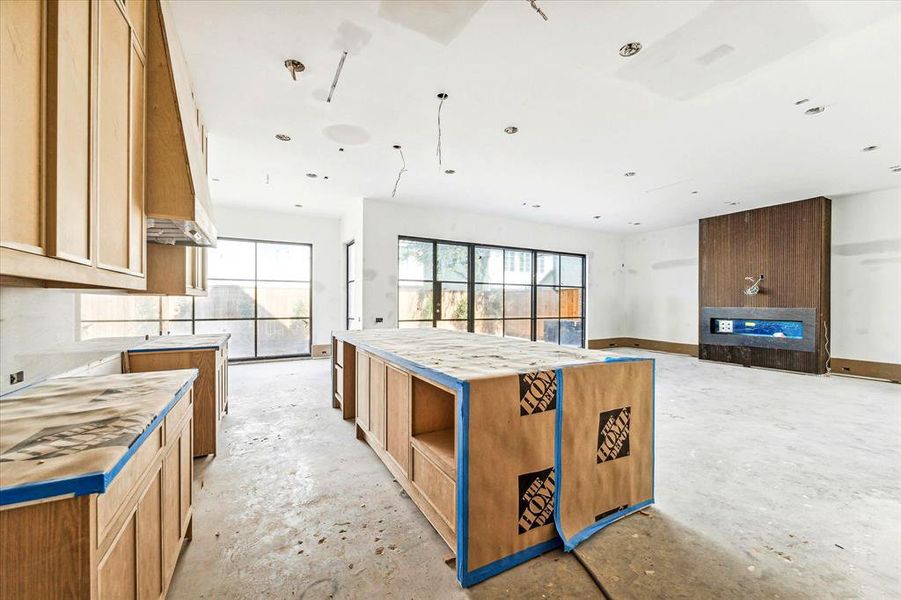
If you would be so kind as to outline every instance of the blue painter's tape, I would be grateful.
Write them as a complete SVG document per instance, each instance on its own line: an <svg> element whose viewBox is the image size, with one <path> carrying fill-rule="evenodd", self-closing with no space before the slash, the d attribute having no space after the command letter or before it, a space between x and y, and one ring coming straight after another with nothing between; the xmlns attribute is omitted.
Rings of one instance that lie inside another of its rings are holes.
<svg viewBox="0 0 901 600"><path fill-rule="evenodd" d="M129 353L147 353L170 352L192 351L209 350L218 350L222 348L222 344L215 344L211 345L176 347L154 347L148 348L138 347L126 350Z"/></svg>
<svg viewBox="0 0 901 600"><path fill-rule="evenodd" d="M500 559L477 569L467 574L461 581L462 587L468 587L485 580L544 553L560 546L561 541L557 536L552 539L545 541Z"/></svg>
<svg viewBox="0 0 901 600"><path fill-rule="evenodd" d="M108 472L94 472L70 477L66 477L0 488L0 506L8 505L54 497L70 495L77 496L95 493L104 493L118 474L174 406L192 387L200 372L196 369L192 369L192 375L176 393L173 398L129 447L125 453Z"/></svg>
<svg viewBox="0 0 901 600"><path fill-rule="evenodd" d="M595 522L576 533L570 539L566 539L562 525L560 513L563 482L562 463L562 435L564 410L563 395L564 380L562 369L557 369L557 403L555 419L555 448L554 453L555 477L554 521L559 535L563 541L564 551L569 552L576 548L580 543L598 531L618 520L654 503L655 435L655 371L656 365L654 359L631 357L616 357L605 362L633 362L650 360L652 367L652 441L652 487L651 498L617 512Z"/></svg>
<svg viewBox="0 0 901 600"><path fill-rule="evenodd" d="M375 348L367 344L350 339L346 341L367 352L376 356L395 363L416 374L432 380L447 387L459 389L459 386L465 382L455 378L439 371L425 367L419 364L390 352Z"/></svg>
<svg viewBox="0 0 901 600"><path fill-rule="evenodd" d="M461 382L458 387L460 402L457 418L457 466L456 496L457 516L456 522L457 580L465 586L468 575L468 536L469 514L468 496L469 478L469 401L470 384L466 382Z"/></svg>

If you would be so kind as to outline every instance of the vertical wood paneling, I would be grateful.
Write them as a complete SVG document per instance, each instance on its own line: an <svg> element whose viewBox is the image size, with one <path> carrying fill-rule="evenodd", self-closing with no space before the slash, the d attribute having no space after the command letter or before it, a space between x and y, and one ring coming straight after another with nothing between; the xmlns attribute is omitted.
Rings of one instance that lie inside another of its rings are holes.
<svg viewBox="0 0 901 600"><path fill-rule="evenodd" d="M815 353L768 349L704 345L699 350L700 358L816 373L824 373L826 359L824 325L828 327L830 308L830 252L831 204L829 199L820 197L807 200L700 220L699 241L699 307L751 307L816 308L818 317ZM743 277L765 275L760 294L753 296L744 295L744 289L750 285Z"/></svg>

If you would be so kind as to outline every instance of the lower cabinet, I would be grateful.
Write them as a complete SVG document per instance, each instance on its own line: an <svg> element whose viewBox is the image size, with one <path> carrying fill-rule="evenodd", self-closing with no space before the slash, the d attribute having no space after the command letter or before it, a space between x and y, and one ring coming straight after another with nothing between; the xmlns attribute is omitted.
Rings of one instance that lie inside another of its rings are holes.
<svg viewBox="0 0 901 600"><path fill-rule="evenodd" d="M192 430L192 395L190 391L173 408L121 470L105 493L65 498L33 504L5 507L0 512L0 598L20 599L75 598L88 600L159 599L166 595L184 541L191 536L193 491Z"/></svg>
<svg viewBox="0 0 901 600"><path fill-rule="evenodd" d="M386 365L383 360L370 356L369 381L370 426L369 430L383 449L386 443Z"/></svg>
<svg viewBox="0 0 901 600"><path fill-rule="evenodd" d="M370 415L370 385L369 381L370 365L370 360L368 355L358 350L356 352L356 391L355 395L356 403L356 415L357 423L365 430L369 431Z"/></svg>

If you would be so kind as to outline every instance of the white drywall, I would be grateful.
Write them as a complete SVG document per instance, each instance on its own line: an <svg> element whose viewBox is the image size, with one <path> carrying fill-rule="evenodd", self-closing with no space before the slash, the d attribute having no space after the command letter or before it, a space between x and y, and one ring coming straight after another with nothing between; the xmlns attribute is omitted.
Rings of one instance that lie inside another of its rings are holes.
<svg viewBox="0 0 901 600"><path fill-rule="evenodd" d="M313 297L312 315L313 321L312 344L331 344L330 331L343 328L342 264L343 256L341 249L341 223L339 219L307 216L300 210L296 213L273 212L227 207L216 207L215 222L220 236L264 240L309 243L313 245L313 266L312 275Z"/></svg>
<svg viewBox="0 0 901 600"><path fill-rule="evenodd" d="M390 202L367 199L363 205L363 228L365 232L363 259L363 327L397 327L397 310L398 236L411 236L579 253L587 255L586 339L625 335L621 315L622 278L621 236L584 229L558 226L448 209L424 208ZM384 323L375 324L376 317L384 318Z"/></svg>
<svg viewBox="0 0 901 600"><path fill-rule="evenodd" d="M901 363L901 188L833 198L832 211L831 340L833 357L883 362Z"/></svg>
<svg viewBox="0 0 901 600"><path fill-rule="evenodd" d="M622 241L625 266L623 319L627 337L693 344L698 342L698 223L654 232L629 235Z"/></svg>

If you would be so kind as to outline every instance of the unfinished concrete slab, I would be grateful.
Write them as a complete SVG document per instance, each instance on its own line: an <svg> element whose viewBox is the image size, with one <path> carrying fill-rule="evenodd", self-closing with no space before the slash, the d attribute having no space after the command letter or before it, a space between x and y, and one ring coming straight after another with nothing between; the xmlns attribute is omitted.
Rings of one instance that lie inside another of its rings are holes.
<svg viewBox="0 0 901 600"><path fill-rule="evenodd" d="M772 598L889 597L899 586L901 515L901 389L897 385L842 377L814 377L702 362L682 356L625 351L657 358L657 505L604 529L576 550L614 598ZM444 561L448 548L366 445L355 439L353 426L330 407L328 361L296 361L231 366L230 412L222 424L222 444L215 460L196 461L194 536L179 562L170 592L171 598L504 598L603 598L573 554L551 552L465 591Z"/></svg>

